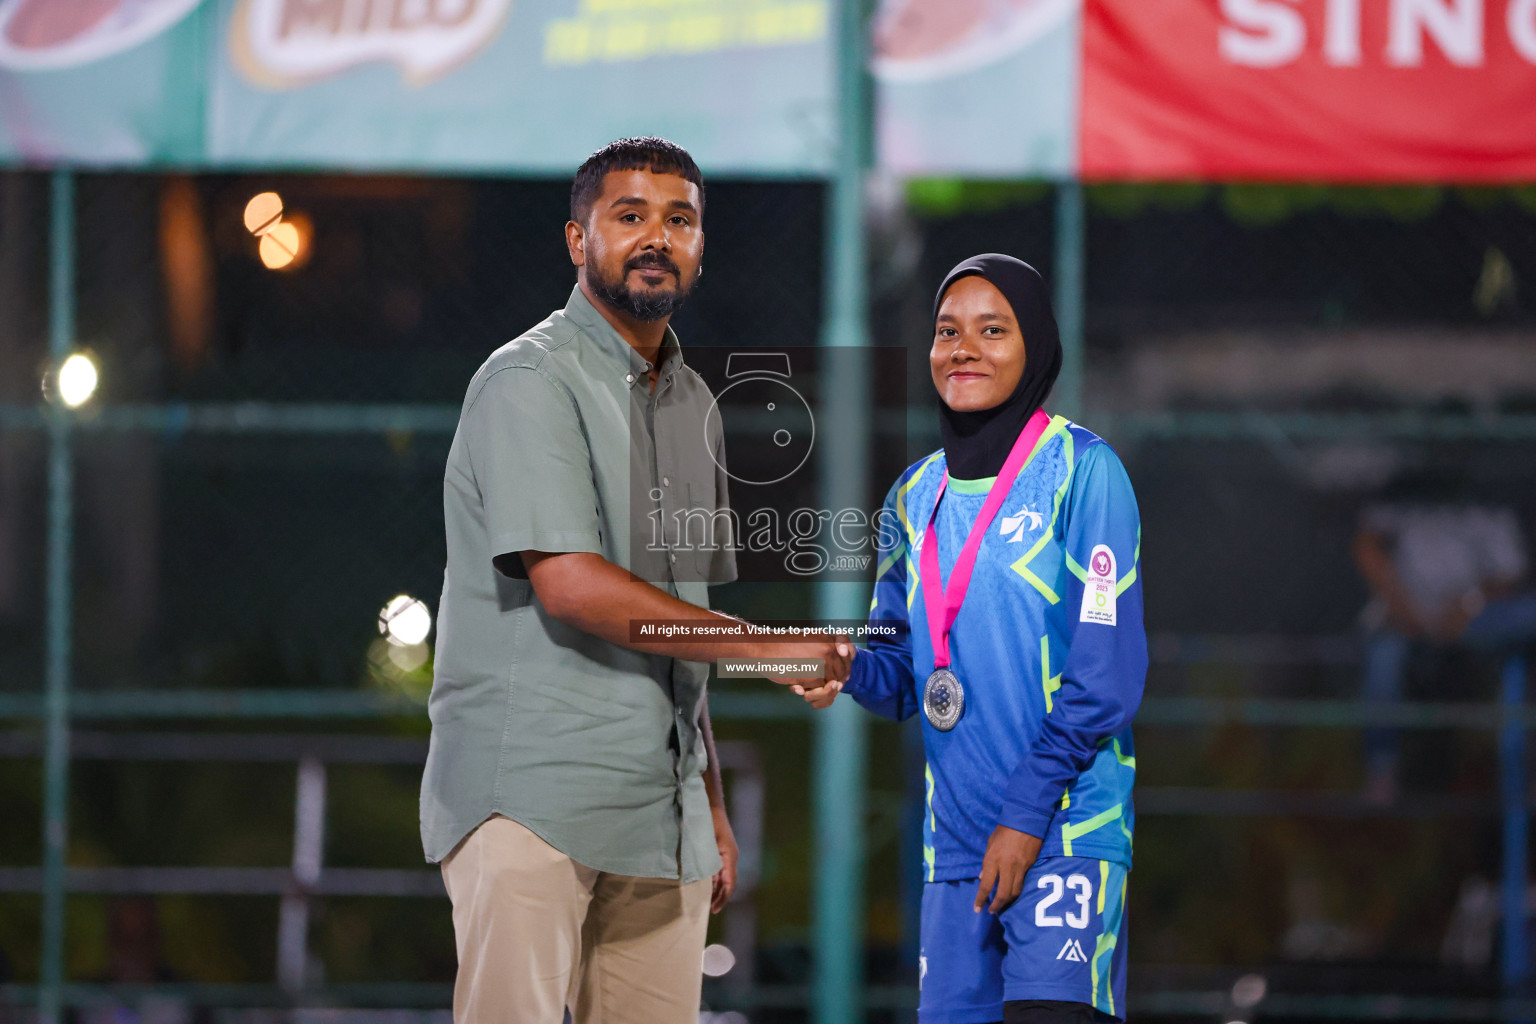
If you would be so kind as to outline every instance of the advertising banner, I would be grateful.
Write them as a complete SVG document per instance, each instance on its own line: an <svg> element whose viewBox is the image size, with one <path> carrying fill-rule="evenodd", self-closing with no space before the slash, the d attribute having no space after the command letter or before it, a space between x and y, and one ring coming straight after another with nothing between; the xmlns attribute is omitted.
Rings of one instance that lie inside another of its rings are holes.
<svg viewBox="0 0 1536 1024"><path fill-rule="evenodd" d="M118 164L166 162L221 166L332 167L461 172L567 173L593 149L621 135L660 133L686 145L710 172L818 173L830 166L830 0L0 0L0 159Z"/></svg>
<svg viewBox="0 0 1536 1024"><path fill-rule="evenodd" d="M659 133L686 145L710 174L818 175L830 170L835 139L833 0L0 0L0 161L115 166L338 168L428 173L566 174L594 148L623 135ZM895 176L1082 177L1092 180L1530 181L1536 170L1536 0L879 0L870 37L878 166Z"/></svg>
<svg viewBox="0 0 1536 1024"><path fill-rule="evenodd" d="M1318 179L1342 181L1503 181L1536 179L1536 0L1087 0L1084 14L1081 171L1088 179Z"/></svg>
<svg viewBox="0 0 1536 1024"><path fill-rule="evenodd" d="M224 0L221 32L226 57L212 69L208 150L212 162L566 173L600 145L624 135L660 133L682 144L711 172L820 172L830 165L828 103L831 79L829 0L232 0Z"/></svg>
<svg viewBox="0 0 1536 1024"><path fill-rule="evenodd" d="M1080 0L882 0L873 26L871 69L877 84L877 150L881 167L901 176L934 175L1064 177L1075 171Z"/></svg>
<svg viewBox="0 0 1536 1024"><path fill-rule="evenodd" d="M203 99L209 12L201 0L0 0L0 160L128 165L196 162L203 157Z"/></svg>

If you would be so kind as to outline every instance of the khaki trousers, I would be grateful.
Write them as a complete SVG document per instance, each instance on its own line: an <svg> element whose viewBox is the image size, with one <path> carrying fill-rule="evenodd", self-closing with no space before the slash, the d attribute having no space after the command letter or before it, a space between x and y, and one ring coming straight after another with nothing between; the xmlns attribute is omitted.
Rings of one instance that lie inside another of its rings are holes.
<svg viewBox="0 0 1536 1024"><path fill-rule="evenodd" d="M700 1006L703 952L711 890L709 878L690 883L607 874L580 865L513 820L496 815L480 825L441 864L451 902L459 964L454 993L454 1024L562 1024L567 1006L577 1024L696 1024Z"/></svg>

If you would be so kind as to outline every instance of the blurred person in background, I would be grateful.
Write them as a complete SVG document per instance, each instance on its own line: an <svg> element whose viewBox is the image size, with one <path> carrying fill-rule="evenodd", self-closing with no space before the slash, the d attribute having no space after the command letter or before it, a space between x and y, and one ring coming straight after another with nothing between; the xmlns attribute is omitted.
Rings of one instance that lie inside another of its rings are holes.
<svg viewBox="0 0 1536 1024"><path fill-rule="evenodd" d="M1414 644L1437 646L1460 644L1482 652L1511 651L1536 641L1536 595L1525 586L1528 569L1527 545L1514 511L1507 507L1482 505L1457 499L1464 490L1455 480L1417 473L1390 485L1381 501L1363 510L1353 545L1354 559L1372 595L1361 617L1366 630L1363 688L1366 700L1388 702L1400 701ZM1398 791L1398 739L1396 730L1378 728L1367 731L1366 797L1378 802L1391 802Z"/></svg>
<svg viewBox="0 0 1536 1024"><path fill-rule="evenodd" d="M927 760L918 1017L925 1024L1081 1024L1125 1016L1125 896L1131 860L1135 758L1130 725L1141 701L1148 661L1142 611L1139 514L1131 483L1116 453L1095 434L1041 408L1060 370L1062 352L1045 282L1033 268L1012 257L988 253L963 262L948 274L935 298L930 370L941 399L942 449L908 468L890 489L881 516L880 559L870 626L898 621L897 639L876 638L856 654L845 689L862 707L901 721L921 710ZM840 689L835 682L806 691L812 704L826 706Z"/></svg>
<svg viewBox="0 0 1536 1024"><path fill-rule="evenodd" d="M722 910L735 884L737 849L725 810L706 704L707 658L770 656L825 659L827 672L844 679L852 647L832 638L769 647L745 640L741 622L708 610L708 584L736 578L732 536L700 548L677 534L682 511L729 512L719 419L705 427L713 396L684 359L669 320L699 278L704 243L702 174L688 153L662 138L622 139L596 152L576 173L565 235L578 280L564 308L491 355L470 383L444 475L447 560L429 712L433 727L421 798L421 830L427 860L440 863L452 906L459 964L453 1012L457 1022L560 1024L569 1005L577 1024L694 1024L698 1019L707 913ZM714 620L739 639L637 643L632 624L644 620ZM668 524L659 545L646 535L652 509Z"/></svg>
<svg viewBox="0 0 1536 1024"><path fill-rule="evenodd" d="M173 984L182 980L166 965L158 909L155 901L148 897L124 897L111 900L107 907L108 961L100 982L110 985L148 986ZM131 1004L99 1003L81 1007L73 1017L78 1024L192 1024L211 1018L206 1011L196 1013L183 1000L163 995L147 994L133 999Z"/></svg>

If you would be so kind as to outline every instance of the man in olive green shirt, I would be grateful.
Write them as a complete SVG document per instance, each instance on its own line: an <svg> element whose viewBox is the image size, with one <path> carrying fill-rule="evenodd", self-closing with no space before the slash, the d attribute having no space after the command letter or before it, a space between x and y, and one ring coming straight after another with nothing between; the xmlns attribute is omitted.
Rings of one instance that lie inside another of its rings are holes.
<svg viewBox="0 0 1536 1024"><path fill-rule="evenodd" d="M605 146L577 171L566 238L578 281L565 308L493 354L471 380L445 472L446 569L430 708L432 736L421 796L421 835L428 860L441 863L451 899L460 964L454 999L456 1021L559 1024L568 1005L578 1024L696 1022L707 909L721 909L734 886L736 849L722 800L706 706L707 658L768 656L826 658L828 677L845 678L851 649L831 639L768 647L742 639L635 644L631 620L708 618L708 584L736 578L731 536L700 546L677 534L683 511L728 512L723 440L707 386L686 364L668 321L698 277L702 252L703 179L688 153L662 139L631 139Z"/></svg>

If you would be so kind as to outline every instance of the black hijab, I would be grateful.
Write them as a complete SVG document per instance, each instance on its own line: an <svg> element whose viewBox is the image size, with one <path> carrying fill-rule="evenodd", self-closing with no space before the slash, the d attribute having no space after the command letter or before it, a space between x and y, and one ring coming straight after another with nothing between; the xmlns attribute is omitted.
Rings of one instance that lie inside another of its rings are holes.
<svg viewBox="0 0 1536 1024"><path fill-rule="evenodd" d="M939 288L934 303L935 322L947 289L961 277L980 276L996 287L1010 303L1025 344L1026 366L1013 393L996 407L972 412L957 412L941 402L941 431L950 477L977 480L998 474L1017 438L1033 413L1043 405L1061 369L1062 348L1045 281L1033 267L1009 255L981 254L961 262L950 271Z"/></svg>

